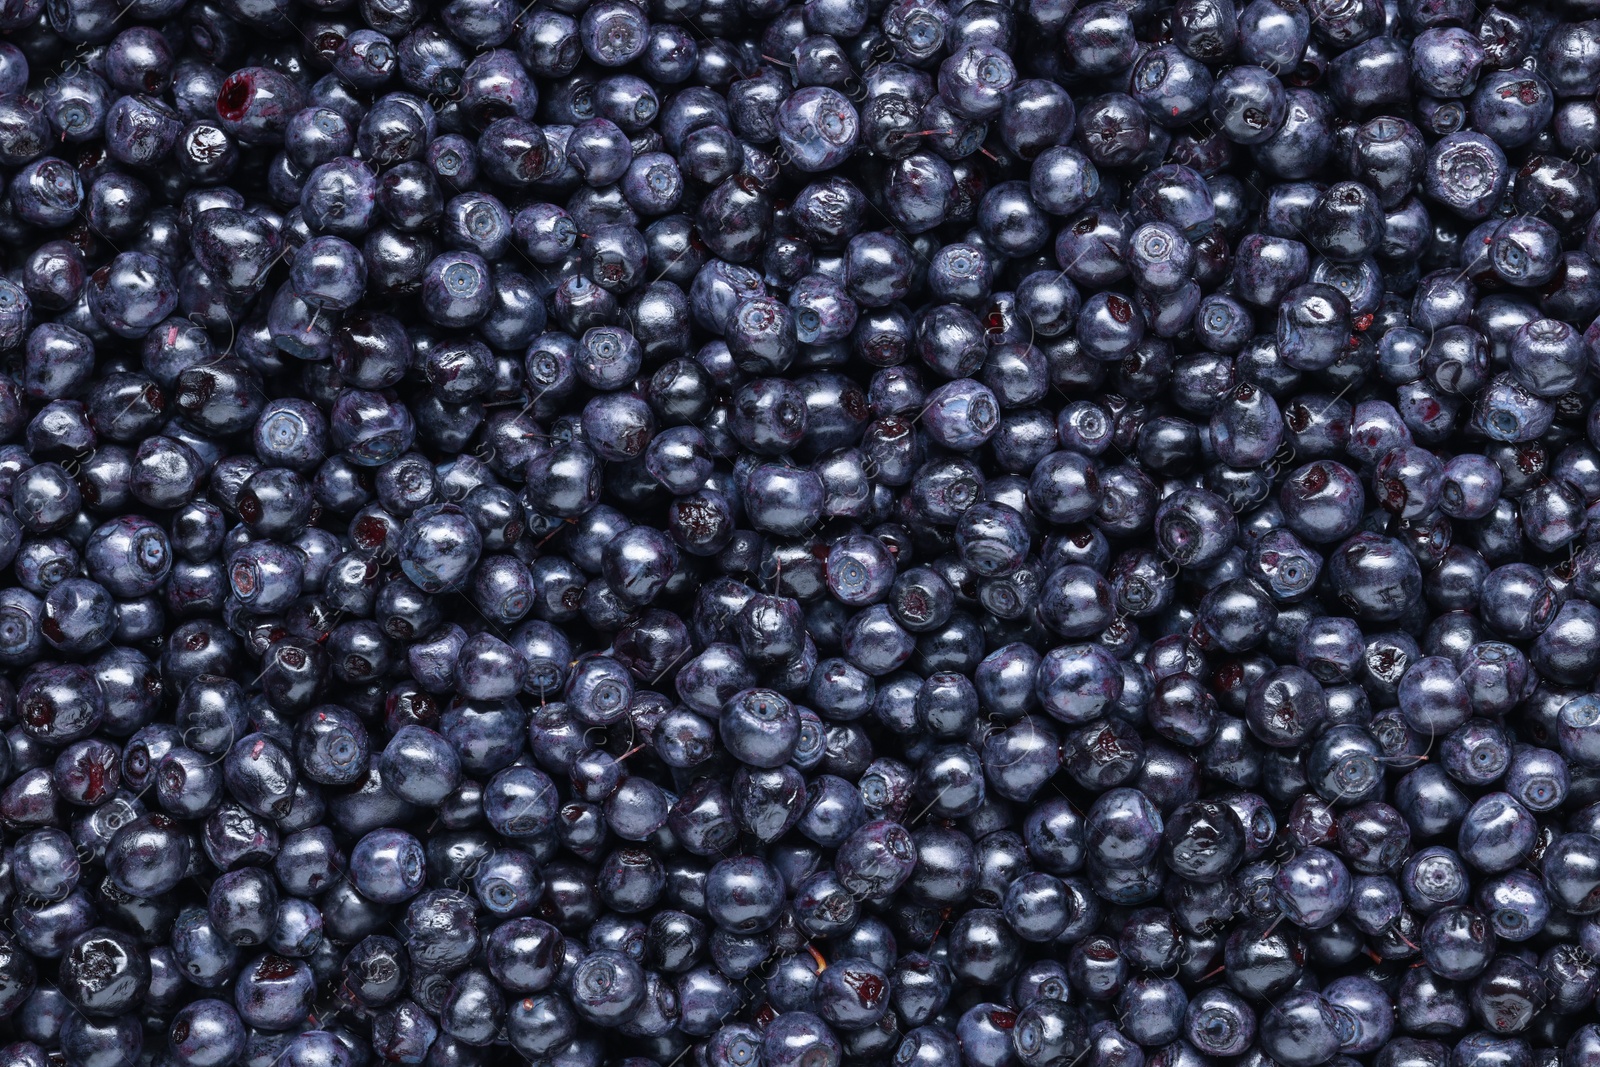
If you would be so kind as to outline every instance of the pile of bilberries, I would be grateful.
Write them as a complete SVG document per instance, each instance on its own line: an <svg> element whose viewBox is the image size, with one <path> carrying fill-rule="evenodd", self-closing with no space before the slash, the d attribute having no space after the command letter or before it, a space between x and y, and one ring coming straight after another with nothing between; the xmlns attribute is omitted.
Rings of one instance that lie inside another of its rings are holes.
<svg viewBox="0 0 1600 1067"><path fill-rule="evenodd" d="M0 0L0 1067L1600 1067L1600 447L1600 0L678 0Z"/></svg>

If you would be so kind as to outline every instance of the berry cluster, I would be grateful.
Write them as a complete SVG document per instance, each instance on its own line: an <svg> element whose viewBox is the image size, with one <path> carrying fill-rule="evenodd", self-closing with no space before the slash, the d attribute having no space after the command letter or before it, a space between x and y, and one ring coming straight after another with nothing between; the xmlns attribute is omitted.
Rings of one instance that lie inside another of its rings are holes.
<svg viewBox="0 0 1600 1067"><path fill-rule="evenodd" d="M1600 1067L1600 411L1600 0L543 0L0 0L0 1067L1361 1067Z"/></svg>

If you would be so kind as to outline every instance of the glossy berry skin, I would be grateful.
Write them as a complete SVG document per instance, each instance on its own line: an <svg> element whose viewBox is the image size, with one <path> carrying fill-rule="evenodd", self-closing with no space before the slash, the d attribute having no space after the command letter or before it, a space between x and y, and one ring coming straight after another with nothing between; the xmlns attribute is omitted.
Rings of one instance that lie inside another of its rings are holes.
<svg viewBox="0 0 1600 1067"><path fill-rule="evenodd" d="M1303 993L1286 997L1263 1016L1260 1025L1262 1046L1281 1062L1311 1063L1330 1056L1337 1051L1339 1042L1334 1026L1334 1013L1328 1001L1318 993Z"/></svg>
<svg viewBox="0 0 1600 1067"><path fill-rule="evenodd" d="M165 263L145 253L131 252L122 254L91 277L86 290L91 308L97 320L114 333L127 338L141 338L177 306L177 286Z"/></svg>
<svg viewBox="0 0 1600 1067"><path fill-rule="evenodd" d="M200 1067L213 1067L239 1055L244 1050L246 1035L235 1009L224 1000L202 999L187 1005L175 1015L168 1035L175 1055L182 1062Z"/></svg>
<svg viewBox="0 0 1600 1067"><path fill-rule="evenodd" d="M406 900L420 888L425 869L425 863L420 846L411 835L396 831L375 831L360 840L350 854L350 876L364 896L382 903L396 903Z"/></svg>
<svg viewBox="0 0 1600 1067"><path fill-rule="evenodd" d="M780 144L797 166L806 171L819 171L829 169L848 156L855 146L859 133L859 116L849 101L835 90L813 85L792 95L778 108L777 129Z"/></svg>
<svg viewBox="0 0 1600 1067"><path fill-rule="evenodd" d="M1211 116L1235 144L1254 144L1266 141L1280 128L1286 115L1287 97L1281 82L1260 66L1240 65L1228 70L1212 84L1208 100Z"/></svg>
<svg viewBox="0 0 1600 1067"><path fill-rule="evenodd" d="M146 896L168 891L182 878L190 856L190 846L187 839L175 833L173 821L161 815L146 815L134 820L117 832L107 853L107 871L122 890L136 896Z"/></svg>
<svg viewBox="0 0 1600 1067"><path fill-rule="evenodd" d="M1458 0L971 4L688 0L314 4L318 11L196 0L14 2L0 18L0 229L14 248L0 301L0 815L9 827L0 861L0 1010L18 1063L475 1067L511 1049L549 1067L670 1064L690 1053L706 1067L944 1067L1203 1067L1205 1058L1296 1067L1600 1064L1590 1010L1600 901L1599 553L1600 421L1595 402L1599 37L1579 5L1474 7Z"/></svg>

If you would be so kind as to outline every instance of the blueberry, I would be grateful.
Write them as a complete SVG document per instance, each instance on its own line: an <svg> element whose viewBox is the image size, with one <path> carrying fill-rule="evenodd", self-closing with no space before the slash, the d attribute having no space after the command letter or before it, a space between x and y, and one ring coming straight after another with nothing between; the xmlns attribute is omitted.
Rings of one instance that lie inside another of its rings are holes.
<svg viewBox="0 0 1600 1067"><path fill-rule="evenodd" d="M234 1007L221 999L201 999L188 1004L175 1015L169 1031L169 1040L175 1056L181 1062L199 1067L215 1067L239 1056L245 1048L246 1032Z"/></svg>

